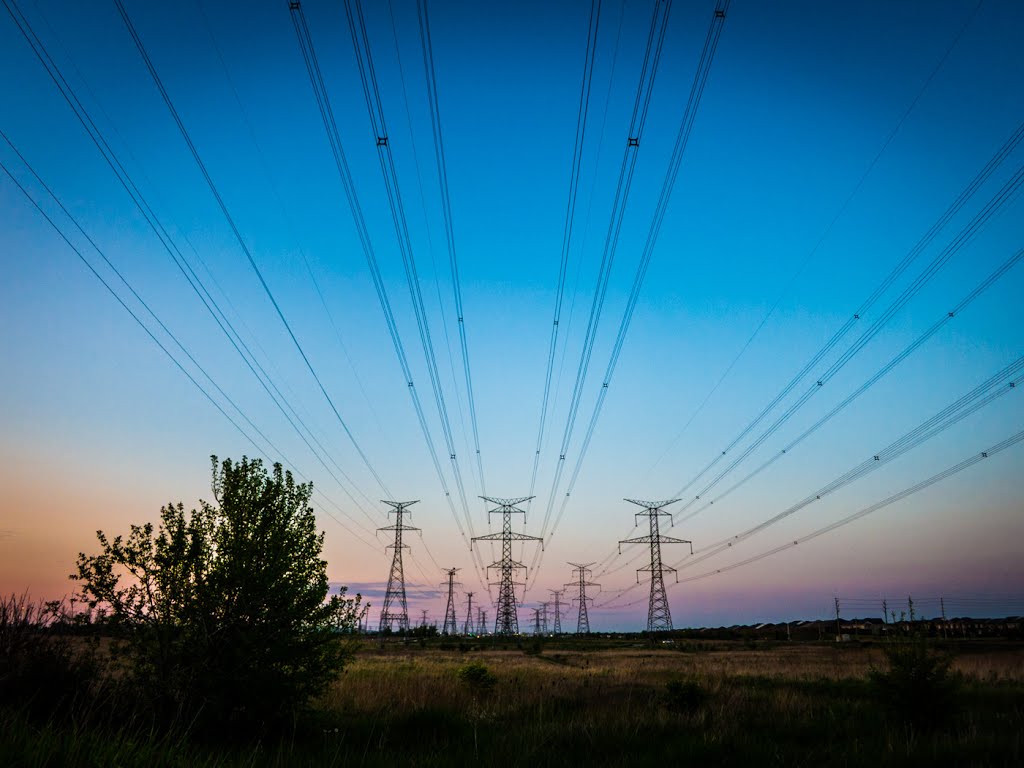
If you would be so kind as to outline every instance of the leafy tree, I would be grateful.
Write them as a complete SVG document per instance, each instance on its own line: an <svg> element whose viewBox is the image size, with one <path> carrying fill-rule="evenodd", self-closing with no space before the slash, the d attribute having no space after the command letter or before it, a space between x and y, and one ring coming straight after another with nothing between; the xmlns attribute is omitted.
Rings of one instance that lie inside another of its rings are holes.
<svg viewBox="0 0 1024 768"><path fill-rule="evenodd" d="M219 723L225 720L263 722L289 714L322 691L339 674L352 649L341 635L356 628L360 597L345 599L345 589L328 599L327 563L322 559L323 533L318 533L310 500L312 484L299 484L277 463L269 475L259 460L219 461L211 456L215 505L201 500L199 509L187 514L181 502L162 507L159 524L132 525L129 534L111 539L98 530L99 555L79 554L75 578L91 608L106 608L109 622L120 631L130 662L128 669L142 691L152 694L161 706L194 717L197 711Z"/></svg>

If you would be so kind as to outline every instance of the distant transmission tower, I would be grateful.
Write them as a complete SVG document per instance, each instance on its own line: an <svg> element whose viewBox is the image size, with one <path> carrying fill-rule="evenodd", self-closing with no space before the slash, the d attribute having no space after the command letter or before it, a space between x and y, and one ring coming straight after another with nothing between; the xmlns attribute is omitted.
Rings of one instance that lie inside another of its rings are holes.
<svg viewBox="0 0 1024 768"><path fill-rule="evenodd" d="M561 617L561 605L560 598L564 591L565 590L549 590L554 599L553 635L558 635L562 632L560 619Z"/></svg>
<svg viewBox="0 0 1024 768"><path fill-rule="evenodd" d="M587 580L591 573L590 566L595 563L580 564L569 562L573 569L575 580L564 585L566 587L575 587L579 590L577 596L571 599L578 603L578 617L576 634L589 634L590 630L587 606L588 601L592 602L593 598L586 597L586 587L600 587L600 585Z"/></svg>
<svg viewBox="0 0 1024 768"><path fill-rule="evenodd" d="M464 635L470 635L474 634L473 619L473 604L472 600L474 592L470 591L466 592L467 602L467 612L463 632Z"/></svg>
<svg viewBox="0 0 1024 768"><path fill-rule="evenodd" d="M448 592L446 613L442 631L443 635L453 635L457 634L457 623L454 600L454 588L458 583L454 581L455 575L460 568L451 568L446 570ZM445 587L445 582L440 585Z"/></svg>
<svg viewBox="0 0 1024 768"><path fill-rule="evenodd" d="M482 636L487 634L487 629L486 610L478 607L478 612L477 633Z"/></svg>
<svg viewBox="0 0 1024 768"><path fill-rule="evenodd" d="M550 604L549 602L545 602L540 604L541 614L541 622L542 630L545 635L548 634L548 611Z"/></svg>
<svg viewBox="0 0 1024 768"><path fill-rule="evenodd" d="M496 509L489 510L488 514L502 513L502 532L474 537L471 542L486 540L502 542L502 559L488 566L488 571L493 568L500 570L499 592L496 607L495 634L504 635L516 635L519 631L515 586L524 584L514 581L514 571L527 569L525 565L512 559L512 541L541 541L543 546L542 538L512 531L511 516L512 512L526 514L524 510L515 506L534 497L523 497L506 499L481 496L484 500L498 505Z"/></svg>
<svg viewBox="0 0 1024 768"><path fill-rule="evenodd" d="M673 627L668 600L662 573L667 570L675 573L677 569L663 564L661 554L661 544L666 543L685 543L690 544L692 555L692 542L667 536L660 533L659 520L660 516L670 516L662 508L679 500L677 499L653 502L629 499L624 500L642 507L644 511L636 514L636 518L647 516L649 524L649 535L619 541L619 549L621 553L621 544L647 543L650 547L650 564L637 570L637 583L639 583L639 573L646 571L651 572L651 584L647 628L647 632L664 631L671 631Z"/></svg>
<svg viewBox="0 0 1024 768"><path fill-rule="evenodd" d="M428 611L424 608L421 612L421 624L420 626L425 628L428 624Z"/></svg>
<svg viewBox="0 0 1024 768"><path fill-rule="evenodd" d="M382 500L382 502L392 507L396 517L394 525L381 528L377 530L394 532L394 544L387 546L393 549L393 558L380 619L379 631L391 630L394 622L398 622L398 631L408 631L409 621L402 555L403 548L408 548L403 542L403 531L416 531L420 529L404 524L403 517L408 507L418 502L418 500L403 502Z"/></svg>
<svg viewBox="0 0 1024 768"><path fill-rule="evenodd" d="M538 636L542 634L541 613L541 608L533 608L534 614L533 634Z"/></svg>

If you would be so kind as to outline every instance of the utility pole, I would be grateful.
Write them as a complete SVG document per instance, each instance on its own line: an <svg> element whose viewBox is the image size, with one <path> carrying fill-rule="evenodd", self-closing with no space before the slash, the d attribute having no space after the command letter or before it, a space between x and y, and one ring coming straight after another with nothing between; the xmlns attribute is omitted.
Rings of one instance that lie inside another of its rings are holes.
<svg viewBox="0 0 1024 768"><path fill-rule="evenodd" d="M529 500L534 497L500 498L480 496L486 501L496 504L497 508L488 511L489 520L491 514L500 513L502 517L502 532L472 537L471 542L482 541L501 541L502 549L502 558L486 567L489 572L491 568L500 570L499 590L496 608L495 635L517 635L519 631L515 587L525 583L514 582L514 571L527 570L524 564L512 559L512 541L540 541L543 550L543 538L512 531L511 513L517 513L526 514L525 510L518 508L518 504Z"/></svg>
<svg viewBox="0 0 1024 768"><path fill-rule="evenodd" d="M564 590L548 590L554 596L554 609L553 634L557 636L562 633L560 620L561 610L560 596L564 593Z"/></svg>
<svg viewBox="0 0 1024 768"><path fill-rule="evenodd" d="M664 543L689 543L692 552L692 542L664 535L660 531L659 521L661 516L671 516L663 508L679 500L651 501L623 499L628 502L642 507L644 512L635 514L635 519L644 516L649 520L649 535L619 541L619 550L621 554L621 544L646 543L650 548L650 562L648 566L637 570L637 583L639 583L639 573L649 571L651 575L651 585L647 626L647 632L664 631L671 631L673 627L668 600L662 573L667 570L675 573L677 569L663 565L660 546Z"/></svg>
<svg viewBox="0 0 1024 768"><path fill-rule="evenodd" d="M882 601L882 607L883 609L882 614L883 620L883 624L888 624L887 611L887 600L883 598Z"/></svg>
<svg viewBox="0 0 1024 768"><path fill-rule="evenodd" d="M474 634L473 627L473 609L472 600L474 592L470 591L466 593L467 601L467 615L463 632L464 635L470 635Z"/></svg>
<svg viewBox="0 0 1024 768"><path fill-rule="evenodd" d="M395 514L395 524L377 530L382 531L394 532L394 543L386 548L393 548L393 558L380 619L379 631L391 630L393 623L398 622L398 632L408 631L409 627L408 610L402 556L402 548L409 548L403 542L403 531L418 531L419 529L405 524L402 516L410 514L405 510L419 500L400 502L382 500L382 503L389 505L393 510L387 514Z"/></svg>
<svg viewBox="0 0 1024 768"><path fill-rule="evenodd" d="M600 585L587 580L591 573L590 566L595 563L580 564L569 562L573 569L574 581L564 584L565 588L572 586L578 589L577 596L570 600L578 603L578 617L576 634L590 634L587 601L593 602L593 598L586 597L586 587L600 587Z"/></svg>
<svg viewBox="0 0 1024 768"><path fill-rule="evenodd" d="M840 602L837 596L834 599L835 606L836 624L836 640L838 643L841 639L840 614Z"/></svg>
<svg viewBox="0 0 1024 768"><path fill-rule="evenodd" d="M455 574L461 568L450 568L445 571L447 578L447 582L441 584L440 586L447 584L448 590L446 613L442 631L443 635L453 635L457 634L457 622L454 603L454 587L461 584L454 581Z"/></svg>

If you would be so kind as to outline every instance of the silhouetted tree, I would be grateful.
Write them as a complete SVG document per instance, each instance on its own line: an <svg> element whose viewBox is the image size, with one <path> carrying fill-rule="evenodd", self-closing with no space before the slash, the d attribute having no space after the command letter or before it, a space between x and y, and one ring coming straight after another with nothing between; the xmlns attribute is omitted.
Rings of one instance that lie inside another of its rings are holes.
<svg viewBox="0 0 1024 768"><path fill-rule="evenodd" d="M119 629L130 659L129 674L161 703L192 717L197 712L216 721L266 722L291 712L322 691L339 674L352 649L342 634L356 628L359 598L344 599L345 589L328 599L327 563L322 559L323 533L318 533L310 500L312 484L299 484L277 463L269 475L259 460L219 461L214 455L212 463L214 505L204 501L188 515L181 503L162 507L159 524L132 525L128 535L110 539L100 530L97 534L101 549L98 555L79 554L75 575L90 607L107 607L110 622Z"/></svg>

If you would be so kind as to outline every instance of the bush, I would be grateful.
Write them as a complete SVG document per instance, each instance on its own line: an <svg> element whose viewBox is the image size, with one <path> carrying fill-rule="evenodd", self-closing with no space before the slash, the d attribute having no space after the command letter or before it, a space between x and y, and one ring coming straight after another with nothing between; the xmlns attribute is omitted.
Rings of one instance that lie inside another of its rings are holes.
<svg viewBox="0 0 1024 768"><path fill-rule="evenodd" d="M474 693L486 692L492 689L497 682L497 678L485 665L480 662L475 661L461 667L457 673L460 680L464 684Z"/></svg>
<svg viewBox="0 0 1024 768"><path fill-rule="evenodd" d="M906 721L919 725L936 725L948 719L957 709L960 678L950 672L951 658L931 652L923 638L902 642L896 642L884 649L888 670L872 670L868 677L874 694L883 706L896 716Z"/></svg>
<svg viewBox="0 0 1024 768"><path fill-rule="evenodd" d="M694 712L700 708L709 697L708 691L696 681L671 681L666 684L665 699L665 706L672 711L686 714Z"/></svg>
<svg viewBox="0 0 1024 768"><path fill-rule="evenodd" d="M351 650L338 634L355 628L359 599L328 598L326 563L321 557L323 539L309 503L312 484L298 484L277 463L269 475L259 460L220 463L212 456L214 505L206 502L188 515L180 503L162 508L159 525L133 525L128 536L109 539L99 531L100 555L79 555L75 576L90 607L107 607L112 624L124 638L130 662L130 678L138 692L149 694L159 713L201 715L205 721L221 726L226 722L260 724L286 717L323 690L340 672Z"/></svg>

